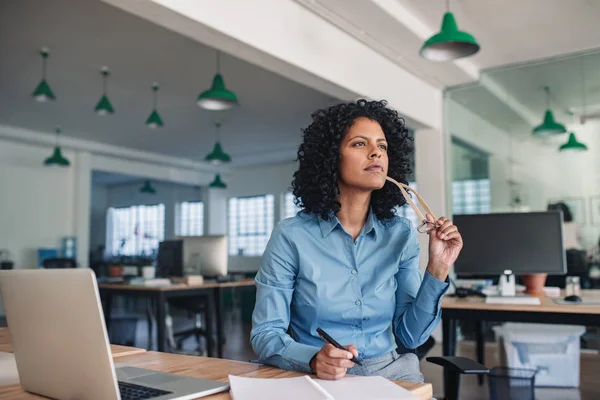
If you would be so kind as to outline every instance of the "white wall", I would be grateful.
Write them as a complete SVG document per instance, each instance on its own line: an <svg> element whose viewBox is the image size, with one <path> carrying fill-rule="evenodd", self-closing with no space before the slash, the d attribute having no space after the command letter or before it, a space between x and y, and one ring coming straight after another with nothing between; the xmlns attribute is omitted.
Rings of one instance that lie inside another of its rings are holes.
<svg viewBox="0 0 600 400"><path fill-rule="evenodd" d="M37 248L44 247L59 248L61 237L72 236L74 232L75 165L74 153L62 152L72 163L70 168L45 167L42 162L52 153L52 147L36 147L0 140L0 248L7 249L12 253L15 268L31 268L37 266Z"/></svg>
<svg viewBox="0 0 600 400"><path fill-rule="evenodd" d="M519 184L522 200L530 211L545 210L549 200L566 197L583 197L589 210L589 196L600 195L600 179L599 172L600 142L597 138L600 126L589 123L582 127L574 126L579 140L588 144L591 150L584 153L560 153L557 148L567 139L566 135L547 141L542 141L519 132L521 138L528 138L519 140L489 123L450 98L447 105L449 126L449 133L490 154L490 174L493 212L512 211L510 204L511 185L509 183L512 168L512 179ZM597 242L600 228L591 226L589 222L581 227L586 244ZM447 167L452 168L453 160L449 159Z"/></svg>

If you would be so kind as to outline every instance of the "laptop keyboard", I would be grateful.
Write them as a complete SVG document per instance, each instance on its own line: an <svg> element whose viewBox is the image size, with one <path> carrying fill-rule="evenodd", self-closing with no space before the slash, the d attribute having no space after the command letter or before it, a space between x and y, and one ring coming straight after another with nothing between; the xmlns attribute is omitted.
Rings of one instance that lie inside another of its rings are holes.
<svg viewBox="0 0 600 400"><path fill-rule="evenodd" d="M156 397L162 396L167 394L171 394L172 392L157 389L148 387L119 381L118 383L119 387L121 400L127 400L150 399Z"/></svg>

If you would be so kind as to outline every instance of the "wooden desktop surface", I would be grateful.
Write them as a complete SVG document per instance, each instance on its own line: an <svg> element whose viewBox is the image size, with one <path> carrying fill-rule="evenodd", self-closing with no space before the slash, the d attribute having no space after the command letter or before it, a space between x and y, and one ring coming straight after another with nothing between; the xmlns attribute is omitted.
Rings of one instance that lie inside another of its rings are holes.
<svg viewBox="0 0 600 400"><path fill-rule="evenodd" d="M154 352L147 352L142 354L119 358L116 362L116 366L131 366L178 374L227 382L229 374L233 375L260 378L285 378L306 375L302 373L282 370L278 368L245 362L211 358L179 355ZM416 383L401 381L394 382L415 394L422 400L428 400L432 398L432 385L427 383ZM230 393L227 392L205 397L210 400L227 400L231 399Z"/></svg>
<svg viewBox="0 0 600 400"><path fill-rule="evenodd" d="M130 366L177 374L226 382L230 374L240 376L262 378L283 378L300 376L304 374L252 363L220 359L153 352L147 352L142 349L127 348L122 346L110 346L113 350L113 356L115 367ZM37 399L43 397L24 392L20 385L9 385L0 387L0 398L14 400ZM400 386L410 391L422 400L430 400L432 396L432 385L427 383L417 383L401 381L394 381ZM229 392L204 397L209 400L228 400L232 397Z"/></svg>
<svg viewBox="0 0 600 400"><path fill-rule="evenodd" d="M147 290L156 291L172 291L193 289L197 289L226 288L240 287L255 286L255 281L252 279L245 279L240 281L224 282L220 283L216 282L211 282L200 284L174 284L162 286L148 286L138 285L120 284L102 283L98 284L98 289L111 290L129 290L134 291L138 290L149 291Z"/></svg>
<svg viewBox="0 0 600 400"><path fill-rule="evenodd" d="M465 298L450 297L444 296L442 303L442 309L471 309L495 311L518 311L537 312L568 313L577 314L581 313L590 314L600 314L600 305L596 304L582 304L578 303L570 304L556 304L552 298L542 296L540 305L502 304L486 304L485 299L477 296L472 296ZM593 300L600 301L600 290L581 290L581 296L583 300Z"/></svg>
<svg viewBox="0 0 600 400"><path fill-rule="evenodd" d="M146 352L146 349L132 347L115 345L111 345L111 351L113 358L117 358L132 355ZM0 328L0 352L7 352L9 353L13 351L12 344L8 328Z"/></svg>

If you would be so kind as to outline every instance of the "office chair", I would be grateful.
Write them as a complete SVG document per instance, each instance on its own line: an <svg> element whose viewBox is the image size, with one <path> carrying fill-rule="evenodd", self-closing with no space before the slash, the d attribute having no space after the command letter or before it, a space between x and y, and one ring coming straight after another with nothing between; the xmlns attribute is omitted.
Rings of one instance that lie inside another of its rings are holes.
<svg viewBox="0 0 600 400"><path fill-rule="evenodd" d="M464 374L486 375L490 372L485 366L469 358L461 357L443 356L441 357L427 357L426 361L443 367L445 375L448 379L445 379L445 400L459 400L460 376ZM435 339L430 336L424 344L415 349L407 349L396 337L397 350L398 354L413 353L421 360L431 349L435 344Z"/></svg>
<svg viewBox="0 0 600 400"><path fill-rule="evenodd" d="M43 268L48 269L71 268L76 268L77 264L76 260L72 258L49 258L44 260L43 261Z"/></svg>
<svg viewBox="0 0 600 400"><path fill-rule="evenodd" d="M579 276L582 289L590 287L589 280L589 268L586 251L573 249L570 249L566 251L566 261L567 271L566 275L552 276L548 276L546 282L546 286L554 286L562 288L566 288L566 276Z"/></svg>
<svg viewBox="0 0 600 400"><path fill-rule="evenodd" d="M213 335L212 324L212 315L210 311L208 296L203 295L186 298L169 299L168 302L170 306L186 311L195 318L195 327L177 332L173 332L173 340L176 344L176 349L181 350L183 345L183 341L191 337L195 337L198 347L198 352L202 354L200 336L207 338L207 348L208 346L208 335ZM212 354L212 349L205 349L210 357Z"/></svg>

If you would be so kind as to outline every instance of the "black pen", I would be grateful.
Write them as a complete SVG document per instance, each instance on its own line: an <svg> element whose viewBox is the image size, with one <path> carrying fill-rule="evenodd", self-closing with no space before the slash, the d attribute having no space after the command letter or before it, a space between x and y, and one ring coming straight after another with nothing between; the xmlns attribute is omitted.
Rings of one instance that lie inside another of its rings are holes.
<svg viewBox="0 0 600 400"><path fill-rule="evenodd" d="M347 351L349 350L347 350L320 328L317 328L316 330L320 337L328 343L339 349ZM363 364L359 361L353 356L351 359L351 361L360 366Z"/></svg>

